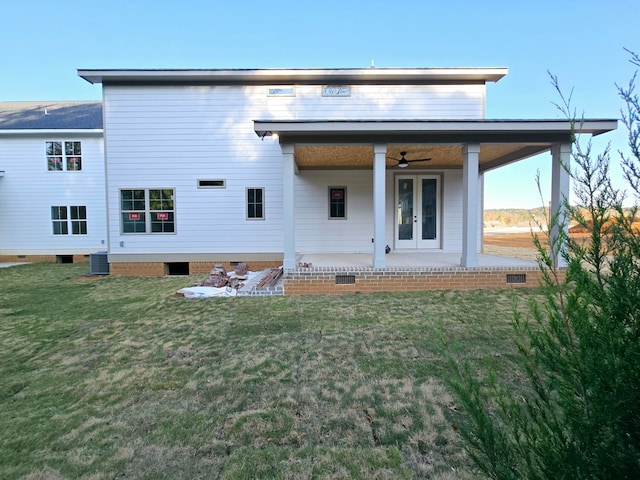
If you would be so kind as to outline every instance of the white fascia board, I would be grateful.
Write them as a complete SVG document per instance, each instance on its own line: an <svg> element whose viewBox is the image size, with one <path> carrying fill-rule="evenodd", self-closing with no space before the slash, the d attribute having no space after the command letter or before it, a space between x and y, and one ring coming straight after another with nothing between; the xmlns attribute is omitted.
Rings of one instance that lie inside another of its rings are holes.
<svg viewBox="0 0 640 480"><path fill-rule="evenodd" d="M103 136L104 129L8 129L6 130L0 129L0 136L53 136L51 135L60 136L92 136L99 137Z"/></svg>
<svg viewBox="0 0 640 480"><path fill-rule="evenodd" d="M430 132L493 133L498 132L505 133L512 132L516 133L531 132L541 133L546 132L552 133L571 132L573 126L574 132L596 135L617 129L617 120L609 119L603 120L586 120L578 124L572 125L570 121L562 120L482 120L460 121L395 121L391 120L367 121L254 121L254 129L258 135L273 133L325 133L329 134L340 133L391 133L398 132L411 133Z"/></svg>
<svg viewBox="0 0 640 480"><path fill-rule="evenodd" d="M187 69L173 70L125 70L104 70L78 69L78 76L93 84L109 82L133 82L137 83L174 82L257 83L265 84L282 83L315 83L320 84L337 82L352 84L379 82L401 83L406 82L416 83L449 82L497 82L509 72L507 67L481 67L475 68L461 67L459 68L373 68L351 69L262 69L210 70Z"/></svg>

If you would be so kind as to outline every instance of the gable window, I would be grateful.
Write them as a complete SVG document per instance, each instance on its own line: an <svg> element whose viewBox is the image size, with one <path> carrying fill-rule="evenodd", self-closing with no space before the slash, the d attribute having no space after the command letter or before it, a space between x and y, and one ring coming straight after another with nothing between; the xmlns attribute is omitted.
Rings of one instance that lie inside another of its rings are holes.
<svg viewBox="0 0 640 480"><path fill-rule="evenodd" d="M343 85L326 85L322 87L322 96L329 97L347 97L351 95L351 87Z"/></svg>
<svg viewBox="0 0 640 480"><path fill-rule="evenodd" d="M82 171L82 159L81 142L77 141L46 141L46 148L47 167L49 171Z"/></svg>
<svg viewBox="0 0 640 480"><path fill-rule="evenodd" d="M126 189L120 191L122 234L147 233L156 234L167 233L175 233L175 191L171 189Z"/></svg>
<svg viewBox="0 0 640 480"><path fill-rule="evenodd" d="M87 235L87 223L86 206L51 206L51 215L53 231L53 235L66 235L70 232L74 235Z"/></svg>
<svg viewBox="0 0 640 480"><path fill-rule="evenodd" d="M246 192L247 208L247 219L264 219L264 188L247 188Z"/></svg>
<svg viewBox="0 0 640 480"><path fill-rule="evenodd" d="M346 187L329 187L329 219L346 219Z"/></svg>
<svg viewBox="0 0 640 480"><path fill-rule="evenodd" d="M296 92L295 90L295 86L289 85L284 85L280 86L272 86L267 88L267 92L268 96L295 96Z"/></svg>

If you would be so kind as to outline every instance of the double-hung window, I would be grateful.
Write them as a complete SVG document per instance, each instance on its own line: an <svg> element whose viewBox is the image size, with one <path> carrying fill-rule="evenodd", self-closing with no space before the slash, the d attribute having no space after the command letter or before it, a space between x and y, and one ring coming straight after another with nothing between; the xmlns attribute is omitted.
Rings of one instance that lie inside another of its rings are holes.
<svg viewBox="0 0 640 480"><path fill-rule="evenodd" d="M122 189L120 193L122 233L128 234L141 233L161 234L166 233L175 233L175 189Z"/></svg>
<svg viewBox="0 0 640 480"><path fill-rule="evenodd" d="M80 141L46 141L46 147L47 169L50 171L82 171L82 150Z"/></svg>
<svg viewBox="0 0 640 480"><path fill-rule="evenodd" d="M51 216L53 231L53 235L66 235L70 232L74 235L87 235L87 221L86 206L51 206Z"/></svg>

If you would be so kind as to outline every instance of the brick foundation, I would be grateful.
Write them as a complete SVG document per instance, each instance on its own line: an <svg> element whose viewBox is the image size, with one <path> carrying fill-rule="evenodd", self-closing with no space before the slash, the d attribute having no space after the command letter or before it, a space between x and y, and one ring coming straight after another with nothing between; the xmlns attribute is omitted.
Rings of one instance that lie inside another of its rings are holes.
<svg viewBox="0 0 640 480"><path fill-rule="evenodd" d="M500 268L466 269L461 268L441 269L420 269L416 270L396 269L377 270L373 269L355 270L302 268L302 269L284 271L284 294L293 296L319 294L337 294L409 291L444 290L452 289L463 290L501 288L532 288L540 285L542 274L538 268ZM346 276L352 276L355 283L347 284L337 284L337 275L342 282ZM517 283L507 283L507 275L520 276Z"/></svg>
<svg viewBox="0 0 640 480"><path fill-rule="evenodd" d="M36 263L40 262L49 263L62 263L62 257L71 258L72 261L67 263L76 263L89 262L89 255L66 255L0 255L0 262L27 262Z"/></svg>
<svg viewBox="0 0 640 480"><path fill-rule="evenodd" d="M110 263L110 274L114 276L132 276L155 277L165 276L168 272L165 262L124 262L122 263ZM233 271L234 267L229 261L211 261L209 262L183 262L189 264L189 275L208 275L216 264L222 264L227 271ZM257 271L280 266L281 262L271 261L252 261L247 263L248 270Z"/></svg>

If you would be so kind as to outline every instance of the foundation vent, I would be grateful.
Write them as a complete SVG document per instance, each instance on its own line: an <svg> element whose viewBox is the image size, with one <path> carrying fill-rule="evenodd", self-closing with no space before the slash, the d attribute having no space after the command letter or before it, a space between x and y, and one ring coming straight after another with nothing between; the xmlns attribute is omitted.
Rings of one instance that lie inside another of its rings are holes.
<svg viewBox="0 0 640 480"><path fill-rule="evenodd" d="M506 277L506 283L509 284L526 284L526 274L507 274Z"/></svg>
<svg viewBox="0 0 640 480"><path fill-rule="evenodd" d="M335 283L336 285L343 284L355 284L355 275L336 275L335 278Z"/></svg>

